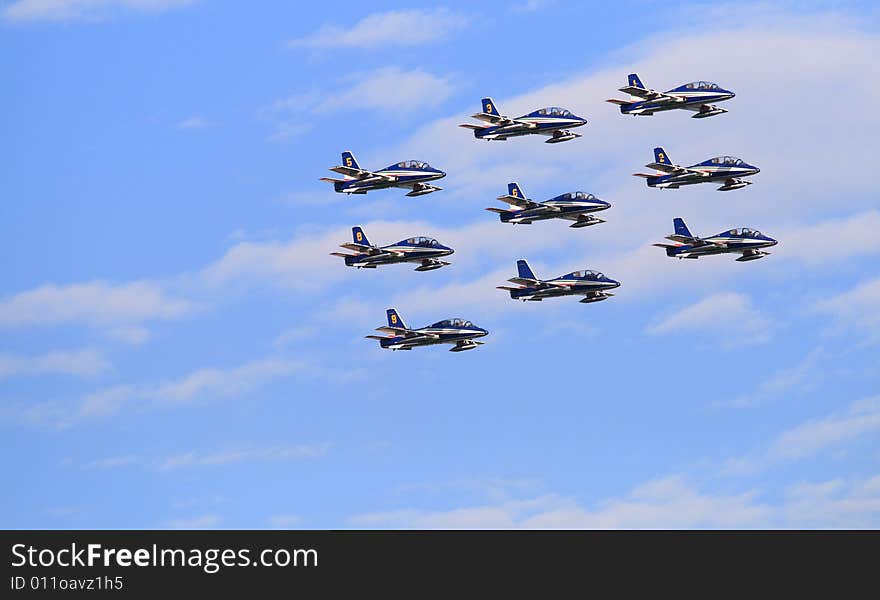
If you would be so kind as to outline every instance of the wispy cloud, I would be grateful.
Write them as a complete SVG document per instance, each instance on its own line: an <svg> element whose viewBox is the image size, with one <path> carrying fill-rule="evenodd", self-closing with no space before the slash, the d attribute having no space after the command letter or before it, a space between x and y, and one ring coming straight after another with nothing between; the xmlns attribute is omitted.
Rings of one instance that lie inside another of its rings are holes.
<svg viewBox="0 0 880 600"><path fill-rule="evenodd" d="M744 456L728 459L721 468L722 473L729 475L744 476L784 463L802 460L817 455L826 450L840 447L865 435L880 430L880 397L871 397L853 403L844 411L830 414L824 417L806 421L779 434L763 448Z"/></svg>
<svg viewBox="0 0 880 600"><path fill-rule="evenodd" d="M59 374L83 377L93 377L109 370L111 365L101 353L94 349L87 348L73 351L54 351L38 356L18 356L0 353L0 379L14 376Z"/></svg>
<svg viewBox="0 0 880 600"><path fill-rule="evenodd" d="M160 470L173 470L185 468L213 467L250 462L278 462L324 456L329 448L329 444L321 444L319 445L306 445L282 446L263 448L242 448L210 453L191 452L168 457L161 462L159 466Z"/></svg>
<svg viewBox="0 0 880 600"><path fill-rule="evenodd" d="M177 124L177 128L182 130L197 129L203 129L208 127L212 124L207 119L199 115L193 115L181 121Z"/></svg>
<svg viewBox="0 0 880 600"><path fill-rule="evenodd" d="M131 385L120 385L91 392L73 402L48 401L36 404L14 406L9 404L0 412L0 416L37 425L66 428L90 419L104 417L118 413L125 408L136 405L141 407L180 404L211 398L224 398L244 395L273 380L300 372L305 366L304 362L275 357L271 357L230 368L206 368L196 370L180 378L157 384Z"/></svg>
<svg viewBox="0 0 880 600"><path fill-rule="evenodd" d="M303 520L299 515L291 514L280 514L271 516L267 520L269 525L273 528L283 529L301 527Z"/></svg>
<svg viewBox="0 0 880 600"><path fill-rule="evenodd" d="M359 48L363 49L390 46L414 46L438 41L465 27L468 21L465 16L445 9L441 8L430 11L413 9L409 10L396 10L368 15L347 29L334 25L327 25L310 35L290 40L288 46L318 49L341 48Z"/></svg>
<svg viewBox="0 0 880 600"><path fill-rule="evenodd" d="M815 312L828 315L834 319L834 325L840 328L857 330L870 341L877 341L880 337L880 277L862 283L847 292L817 302L814 306Z"/></svg>
<svg viewBox="0 0 880 600"><path fill-rule="evenodd" d="M271 139L278 141L288 140L309 131L312 127L311 121L325 115L346 111L380 111L386 116L397 116L435 107L447 99L454 89L453 77L436 75L419 68L407 70L396 66L391 66L340 77L339 88L299 92L276 101L258 112L263 119L273 124L274 130Z"/></svg>
<svg viewBox="0 0 880 600"><path fill-rule="evenodd" d="M584 507L572 499L553 495L547 495L521 500L510 500L495 504L440 511L426 511L411 509L357 515L350 520L355 526L389 528L463 529L478 528L501 529L515 528L532 529L601 529L750 527L760 526L770 513L769 508L756 500L756 494L752 492L731 495L706 493L697 489L683 477L671 476L651 481L637 487L623 497L609 499L594 507Z"/></svg>
<svg viewBox="0 0 880 600"><path fill-rule="evenodd" d="M6 20L14 22L94 20L105 19L120 13L158 13L192 4L198 0L15 0L3 8L3 16Z"/></svg>
<svg viewBox="0 0 880 600"><path fill-rule="evenodd" d="M760 343L768 340L769 321L760 314L747 295L733 292L724 292L711 295L655 322L648 327L648 332L654 334L670 334L678 332L704 332L715 336L720 343L728 345L737 345L743 343Z"/></svg>
<svg viewBox="0 0 880 600"><path fill-rule="evenodd" d="M138 281L116 285L101 281L64 285L47 284L31 290L0 299L0 326L9 327L54 325L65 323L82 323L101 326L138 323L151 319L167 319L179 317L188 313L194 309L194 305L185 300L171 297L157 284L149 281Z"/></svg>
<svg viewBox="0 0 880 600"><path fill-rule="evenodd" d="M190 517L176 518L166 520L160 523L160 527L170 529L182 529L186 530L195 529L208 529L218 527L222 522L222 518L216 514L210 513L208 514L198 515Z"/></svg>

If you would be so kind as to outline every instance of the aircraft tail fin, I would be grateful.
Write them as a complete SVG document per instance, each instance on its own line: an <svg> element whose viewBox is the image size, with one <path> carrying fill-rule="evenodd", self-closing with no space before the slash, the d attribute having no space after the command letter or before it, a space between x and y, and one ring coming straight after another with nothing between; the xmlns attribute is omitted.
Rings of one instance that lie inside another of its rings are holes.
<svg viewBox="0 0 880 600"><path fill-rule="evenodd" d="M497 109L493 100L487 97L482 99L482 111L487 114L497 116L501 116Z"/></svg>
<svg viewBox="0 0 880 600"><path fill-rule="evenodd" d="M537 278L525 259L521 259L517 261L517 265L519 277L523 279L528 279L537 280Z"/></svg>
<svg viewBox="0 0 880 600"><path fill-rule="evenodd" d="M343 166L355 169L360 169L359 165L352 152L348 151L342 151L342 164Z"/></svg>
<svg viewBox="0 0 880 600"><path fill-rule="evenodd" d="M388 326L394 328L399 328L408 329L405 323L398 313L395 308L390 308L386 310Z"/></svg>
<svg viewBox="0 0 880 600"><path fill-rule="evenodd" d="M356 227L352 227L352 235L354 243L360 245L369 246L373 245L369 241L363 229L359 226L354 226Z"/></svg>
<svg viewBox="0 0 880 600"><path fill-rule="evenodd" d="M674 231L676 235L690 238L694 237L686 225L682 218L674 218L673 221L674 227Z"/></svg>
<svg viewBox="0 0 880 600"><path fill-rule="evenodd" d="M517 182L509 182L508 185L508 195L517 198L525 199L525 196Z"/></svg>
<svg viewBox="0 0 880 600"><path fill-rule="evenodd" d="M672 163L663 147L655 147L654 150L654 154L655 162L662 165L667 165L672 166Z"/></svg>
<svg viewBox="0 0 880 600"><path fill-rule="evenodd" d="M646 89L644 85L641 81L638 75L634 73L628 75L628 86L631 87L643 89Z"/></svg>

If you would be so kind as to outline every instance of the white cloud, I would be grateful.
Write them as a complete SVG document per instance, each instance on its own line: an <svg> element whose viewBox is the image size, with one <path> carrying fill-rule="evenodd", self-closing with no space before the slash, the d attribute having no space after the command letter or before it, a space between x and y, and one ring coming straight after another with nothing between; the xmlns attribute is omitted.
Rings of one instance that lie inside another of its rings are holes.
<svg viewBox="0 0 880 600"><path fill-rule="evenodd" d="M518 13L529 13L553 6L557 2L554 0L526 0L523 2L515 3L512 7L513 12Z"/></svg>
<svg viewBox="0 0 880 600"><path fill-rule="evenodd" d="M482 528L493 529L521 528L526 529L622 529L667 528L673 529L753 527L762 526L771 509L756 501L756 494L752 492L731 495L725 494L711 494L697 490L682 477L671 476L651 481L637 487L623 497L606 500L591 508L582 507L572 499L551 495L547 495L525 500L511 500L496 504L441 511L425 511L413 509L364 514L353 517L350 521L357 526L388 528L462 529Z"/></svg>
<svg viewBox="0 0 880 600"><path fill-rule="evenodd" d="M0 378L25 375L40 375L59 374L83 377L93 377L109 370L111 366L101 353L93 349L82 349L71 351L54 351L38 356L18 356L0 353Z"/></svg>
<svg viewBox="0 0 880 600"><path fill-rule="evenodd" d="M170 519L162 522L160 525L161 528L170 529L181 529L185 530L196 529L209 529L218 527L222 521L221 517L215 514L204 514L191 517Z"/></svg>
<svg viewBox="0 0 880 600"><path fill-rule="evenodd" d="M826 369L820 368L829 357L827 352L821 347L813 350L794 366L779 370L763 382L752 393L717 403L721 405L740 407L754 405L768 400L784 398L786 394L803 392L807 388L818 378L826 374Z"/></svg>
<svg viewBox="0 0 880 600"><path fill-rule="evenodd" d="M165 383L144 391L143 395L167 402L187 402L199 397L208 396L236 396L244 394L269 381L301 371L304 367L303 362L277 358L267 358L229 369L207 368L197 370L178 380Z"/></svg>
<svg viewBox="0 0 880 600"><path fill-rule="evenodd" d="M468 19L462 15L440 8L432 11L418 10L396 10L368 15L346 30L336 25L326 25L313 34L301 38L293 39L288 42L289 46L318 49L323 48L374 48L382 46L414 46L438 41L465 27Z"/></svg>
<svg viewBox="0 0 880 600"><path fill-rule="evenodd" d="M854 441L865 435L880 430L880 397L873 397L854 402L844 411L804 422L777 435L765 448L743 456L731 458L725 461L721 469L722 474L736 476L750 475L773 466L788 462L799 461L818 454L829 449L842 447L845 443Z"/></svg>
<svg viewBox="0 0 880 600"><path fill-rule="evenodd" d="M47 425L59 428L66 428L87 420L116 414L124 408L136 405L140 407L188 403L203 399L242 396L276 379L289 376L302 371L306 363L300 361L271 357L227 369L207 368L196 370L178 379L150 385L120 385L91 392L72 402L49 401L33 405L21 406L6 405L0 414L6 418L38 425Z"/></svg>
<svg viewBox="0 0 880 600"><path fill-rule="evenodd" d="M864 334L872 341L880 336L880 277L860 284L848 291L833 297L817 302L813 309L820 314L827 314L835 319L835 323L838 327L854 329Z"/></svg>
<svg viewBox="0 0 880 600"><path fill-rule="evenodd" d="M268 517L268 523L272 528L281 529L296 528L301 526L303 519L299 515L291 514L281 514Z"/></svg>
<svg viewBox="0 0 880 600"><path fill-rule="evenodd" d="M11 327L52 325L66 323L80 323L102 326L137 323L151 319L167 319L179 317L190 312L195 307L187 301L167 296L158 284L146 281L139 281L117 285L101 281L63 285L47 284L29 291L19 293L0 300L0 326Z"/></svg>
<svg viewBox="0 0 880 600"><path fill-rule="evenodd" d="M701 489L683 476L673 475L653 480L638 486L623 496L608 498L586 508L573 499L550 494L527 499L505 500L495 503L443 510L405 509L356 515L348 520L355 527L409 529L715 529L764 528L876 528L880 522L880 475L861 479L802 482L785 488L781 503L769 504L756 489L735 493Z"/></svg>
<svg viewBox="0 0 880 600"><path fill-rule="evenodd" d="M158 13L194 3L197 0L15 0L3 8L3 15L6 20L16 22L53 21L92 20L105 18L122 11L138 13Z"/></svg>
<svg viewBox="0 0 880 600"><path fill-rule="evenodd" d="M783 517L791 526L802 528L830 528L877 529L880 512L880 474L866 479L847 481L840 478L816 483L802 483L788 487Z"/></svg>
<svg viewBox="0 0 880 600"><path fill-rule="evenodd" d="M168 457L161 462L159 466L160 470L171 470L187 468L225 466L247 462L278 462L323 456L329 448L329 443L319 445L304 445L257 448L243 448L211 453L202 453L192 452Z"/></svg>
<svg viewBox="0 0 880 600"><path fill-rule="evenodd" d="M723 292L711 295L656 322L648 327L648 332L654 334L663 334L698 331L716 336L719 343L731 345L762 342L768 339L769 322L755 309L750 298L746 295L732 292Z"/></svg>
<svg viewBox="0 0 880 600"><path fill-rule="evenodd" d="M865 434L880 430L880 397L874 397L853 403L845 413L833 414L821 419L806 422L779 435L767 451L766 458L772 461L785 461L801 459L818 453L823 450L857 438Z"/></svg>
<svg viewBox="0 0 880 600"><path fill-rule="evenodd" d="M310 109L317 114L353 108L378 110L392 112L413 112L436 106L442 102L451 94L453 88L451 78L438 76L419 69L405 70L398 67L385 67L366 73L354 76L342 92L323 94L323 98Z"/></svg>
<svg viewBox="0 0 880 600"><path fill-rule="evenodd" d="M123 456L116 456L93 460L83 465L84 469L102 470L119 468L133 464L137 462L137 458L129 455L125 455Z"/></svg>
<svg viewBox="0 0 880 600"><path fill-rule="evenodd" d="M177 124L177 128L185 130L190 129L203 129L208 127L212 124L205 118L198 115L193 115L181 121Z"/></svg>
<svg viewBox="0 0 880 600"><path fill-rule="evenodd" d="M828 219L814 224L781 231L776 235L784 246L784 252L778 252L780 258L795 260L812 265L822 264L859 256L880 253L880 237L877 233L880 229L880 210L871 210L846 217Z"/></svg>

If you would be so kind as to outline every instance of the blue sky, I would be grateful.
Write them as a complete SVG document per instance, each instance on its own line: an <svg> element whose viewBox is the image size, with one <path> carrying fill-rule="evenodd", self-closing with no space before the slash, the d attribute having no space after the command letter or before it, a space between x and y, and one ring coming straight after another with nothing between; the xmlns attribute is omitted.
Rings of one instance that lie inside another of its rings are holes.
<svg viewBox="0 0 880 600"><path fill-rule="evenodd" d="M254 7L208 0L19 0L0 3L0 59L7 85L2 100L0 286L0 474L10 491L0 500L5 527L70 528L259 527L880 527L880 269L880 221L875 178L878 18L872 3L712 4L530 2L428 5L328 2L298 10L288 2ZM646 120L623 116L607 103L630 71L662 90L703 78L737 91L727 114L706 121L668 112ZM581 139L555 146L528 139L482 144L456 125L476 110L486 94L508 115L558 104L590 119ZM440 193L412 199L395 190L342 198L318 180L346 148L371 169L409 158L424 159L448 172ZM536 199L580 188L613 203L605 224L577 231L552 221L514 229L485 211L514 179ZM374 243L427 234L457 249L451 267L423 274L404 266L371 272L346 269L330 253L349 238L351 225L362 225ZM718 154L733 154L763 168L752 187L723 195L709 185L661 192L630 176L650 161L652 147L662 144L677 163L691 164ZM615 298L599 304L513 302L494 287L513 275L517 258L527 258L541 277L591 267L623 282ZM670 233L674 216L683 216L697 235L750 225L781 241L766 260L742 264L729 257L675 262L650 245ZM438 347L394 354L365 339L392 305L415 327L457 315L490 329L485 347L459 355Z"/></svg>

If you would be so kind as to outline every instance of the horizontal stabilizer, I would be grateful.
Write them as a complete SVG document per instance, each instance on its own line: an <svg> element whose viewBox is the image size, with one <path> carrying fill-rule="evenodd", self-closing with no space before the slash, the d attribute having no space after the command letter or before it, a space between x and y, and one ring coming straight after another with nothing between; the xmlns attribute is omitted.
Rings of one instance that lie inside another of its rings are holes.
<svg viewBox="0 0 880 600"><path fill-rule="evenodd" d="M508 212L510 212L503 209L491 207L489 208L485 208L485 210L499 214L504 214Z"/></svg>
<svg viewBox="0 0 880 600"><path fill-rule="evenodd" d="M673 173L683 171L682 167L661 163L653 162L646 165L647 168L650 168L667 173Z"/></svg>
<svg viewBox="0 0 880 600"><path fill-rule="evenodd" d="M347 181L348 180L342 179L338 179L326 177L322 177L318 180L331 183L343 183Z"/></svg>
<svg viewBox="0 0 880 600"><path fill-rule="evenodd" d="M372 246L349 242L340 245L340 247L357 252L365 253L375 249L377 249Z"/></svg>
<svg viewBox="0 0 880 600"><path fill-rule="evenodd" d="M466 124L459 124L458 126L460 127L469 129L474 130L480 130L484 128L484 126L468 123L464 123Z"/></svg>
<svg viewBox="0 0 880 600"><path fill-rule="evenodd" d="M630 102L618 99L607 99L606 102L614 104L623 106L624 105L630 104Z"/></svg>
<svg viewBox="0 0 880 600"><path fill-rule="evenodd" d="M508 280L509 282L528 287L537 286L541 285L543 282L539 281L541 280L526 278L519 277L515 277Z"/></svg>
<svg viewBox="0 0 880 600"><path fill-rule="evenodd" d="M382 340L388 339L388 337L386 336L368 335L364 337L367 339Z"/></svg>

